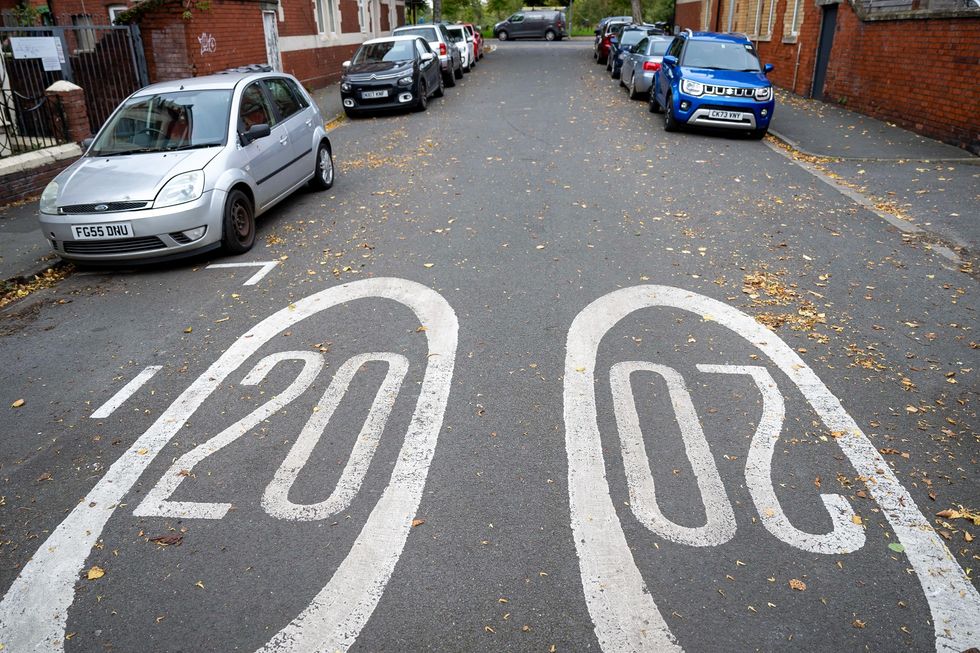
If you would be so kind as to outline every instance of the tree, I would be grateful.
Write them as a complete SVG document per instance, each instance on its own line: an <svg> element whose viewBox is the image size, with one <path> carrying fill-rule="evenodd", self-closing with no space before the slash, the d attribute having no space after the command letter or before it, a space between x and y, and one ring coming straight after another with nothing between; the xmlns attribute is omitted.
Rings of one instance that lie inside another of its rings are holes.
<svg viewBox="0 0 980 653"><path fill-rule="evenodd" d="M643 18L642 9L640 0L631 0L631 12L633 20L638 23L643 23Z"/></svg>
<svg viewBox="0 0 980 653"><path fill-rule="evenodd" d="M442 0L432 0L432 8L433 12L432 21L434 23L439 23L442 19Z"/></svg>

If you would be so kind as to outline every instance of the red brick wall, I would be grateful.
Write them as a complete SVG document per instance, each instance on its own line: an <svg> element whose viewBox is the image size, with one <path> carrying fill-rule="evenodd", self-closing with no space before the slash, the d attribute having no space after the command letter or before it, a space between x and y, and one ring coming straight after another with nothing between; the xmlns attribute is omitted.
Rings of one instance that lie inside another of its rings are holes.
<svg viewBox="0 0 980 653"><path fill-rule="evenodd" d="M811 86L816 58L822 9L815 4L814 0L807 0L804 9L804 19L795 43L783 43L784 33L784 17L787 11L792 13L793 7L792 0L778 0L774 17L772 40L757 42L757 49L762 63L772 63L775 68L769 77L776 85L803 96L810 96Z"/></svg>
<svg viewBox="0 0 980 653"><path fill-rule="evenodd" d="M295 76L307 87L316 89L340 80L342 62L351 58L358 46L350 45L289 52L283 52L283 64L285 71Z"/></svg>
<svg viewBox="0 0 980 653"><path fill-rule="evenodd" d="M77 157L72 157L59 161L50 163L44 166L28 170L23 170L0 177L0 205L4 205L38 195L42 192L45 186L59 173L77 159Z"/></svg>
<svg viewBox="0 0 980 653"><path fill-rule="evenodd" d="M980 153L980 20L968 18L880 21L863 22L854 13L850 5L845 2L838 9L837 30L825 85L826 97L843 102L846 107Z"/></svg>
<svg viewBox="0 0 980 653"><path fill-rule="evenodd" d="M192 76L190 57L187 47L184 20L172 13L155 12L151 14L145 14L140 22L140 26L150 83L177 79Z"/></svg>
<svg viewBox="0 0 980 653"><path fill-rule="evenodd" d="M404 5L398 5L396 8L396 13L398 25L396 26L405 26L405 9Z"/></svg>
<svg viewBox="0 0 980 653"><path fill-rule="evenodd" d="M702 25L701 18L701 12L703 5L701 2L689 2L691 3L675 4L675 24L681 29L685 29L700 30Z"/></svg>
<svg viewBox="0 0 980 653"><path fill-rule="evenodd" d="M341 25L343 33L360 33L360 26L358 16L358 8L356 0L340 0L339 6L340 6L342 22Z"/></svg>
<svg viewBox="0 0 980 653"><path fill-rule="evenodd" d="M384 3L380 5L381 16L380 17L380 27L382 31L389 31L392 29L390 25L389 14L389 5Z"/></svg>
<svg viewBox="0 0 980 653"><path fill-rule="evenodd" d="M282 4L284 21L277 23L280 37L286 36L307 35L316 34L318 30L313 5L313 0L285 0Z"/></svg>
<svg viewBox="0 0 980 653"><path fill-rule="evenodd" d="M186 22L187 44L193 74L197 76L209 74L233 67L256 63L266 63L268 58L265 45L261 5L255 2L236 2L232 0L214 0L209 11L195 12L193 18ZM214 50L209 52L208 46L209 37L214 37Z"/></svg>

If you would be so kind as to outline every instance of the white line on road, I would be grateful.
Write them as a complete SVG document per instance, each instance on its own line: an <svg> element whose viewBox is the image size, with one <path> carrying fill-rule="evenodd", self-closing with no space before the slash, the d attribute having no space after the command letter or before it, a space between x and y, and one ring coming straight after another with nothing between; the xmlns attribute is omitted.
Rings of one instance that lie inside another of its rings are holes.
<svg viewBox="0 0 980 653"><path fill-rule="evenodd" d="M261 267L254 275L244 282L243 285L248 286L255 285L274 268L281 262L277 260L272 261L241 262L229 263L217 263L208 265L205 269L235 268L246 267Z"/></svg>
<svg viewBox="0 0 980 653"><path fill-rule="evenodd" d="M331 307L361 299L379 299L397 301L413 311L423 326L428 345L428 357L419 398L388 485L348 554L325 588L305 611L271 640L267 651L332 651L349 649L376 606L405 544L419 504L441 426L451 384L458 334L458 321L451 307L438 293L416 282L392 278L373 278L335 286L306 297L264 319L236 341L172 403L109 469L33 554L0 602L0 641L8 651L57 653L64 650L66 619L74 597L74 588L87 558L115 510L157 456L212 393L255 352L282 331Z"/></svg>
<svg viewBox="0 0 980 653"><path fill-rule="evenodd" d="M933 618L937 650L950 653L964 651L980 643L980 594L873 444L822 381L786 343L748 315L724 303L696 293L669 286L647 285L616 290L594 301L575 317L568 333L563 392L571 521L584 592L601 648L607 653L679 650L638 569L611 498L597 418L595 372L598 349L604 335L625 317L641 309L664 307L688 311L725 327L756 347L791 380L830 430L843 434L835 440L860 477L870 479L865 485L895 532L920 583Z"/></svg>
<svg viewBox="0 0 980 653"><path fill-rule="evenodd" d="M146 367L135 377L118 391L107 401L91 414L89 418L100 419L108 417L128 399L134 394L158 372L163 367L158 365Z"/></svg>

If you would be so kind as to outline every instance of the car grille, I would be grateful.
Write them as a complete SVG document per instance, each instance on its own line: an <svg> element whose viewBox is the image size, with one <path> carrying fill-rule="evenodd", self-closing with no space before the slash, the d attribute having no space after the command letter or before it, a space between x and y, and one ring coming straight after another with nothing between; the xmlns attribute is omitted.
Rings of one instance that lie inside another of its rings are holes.
<svg viewBox="0 0 980 653"><path fill-rule="evenodd" d="M111 254L123 254L163 249L167 246L156 236L99 241L63 241L64 253L88 255Z"/></svg>
<svg viewBox="0 0 980 653"><path fill-rule="evenodd" d="M112 212L135 210L145 208L150 202L127 201L123 202L114 202L83 204L71 205L59 207L59 212L63 214L82 214ZM97 209L96 207L106 207Z"/></svg>
<svg viewBox="0 0 980 653"><path fill-rule="evenodd" d="M711 85L706 84L704 87L704 94L709 95L731 97L754 97L755 88L741 88Z"/></svg>

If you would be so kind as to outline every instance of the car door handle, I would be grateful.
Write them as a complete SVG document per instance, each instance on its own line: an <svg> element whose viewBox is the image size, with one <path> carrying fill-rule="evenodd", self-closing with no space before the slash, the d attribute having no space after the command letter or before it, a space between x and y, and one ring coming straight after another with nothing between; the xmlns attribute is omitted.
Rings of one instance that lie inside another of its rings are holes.
<svg viewBox="0 0 980 653"><path fill-rule="evenodd" d="M288 136L284 133L280 138L279 140L280 144L285 146L286 145L288 140Z"/></svg>
<svg viewBox="0 0 980 653"><path fill-rule="evenodd" d="M313 119L311 118L307 120L306 119L306 123L307 127L311 127L313 123Z"/></svg>

